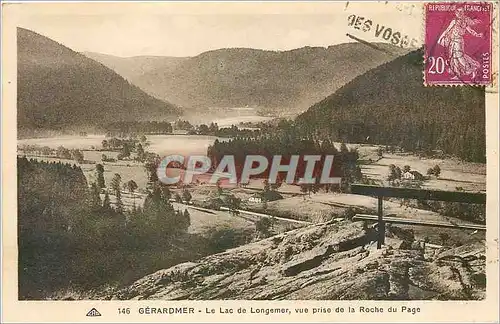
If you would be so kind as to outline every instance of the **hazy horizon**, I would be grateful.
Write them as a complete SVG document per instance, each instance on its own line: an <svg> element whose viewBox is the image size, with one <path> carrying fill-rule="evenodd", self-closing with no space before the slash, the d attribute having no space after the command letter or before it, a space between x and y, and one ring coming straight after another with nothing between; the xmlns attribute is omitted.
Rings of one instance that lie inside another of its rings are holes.
<svg viewBox="0 0 500 324"><path fill-rule="evenodd" d="M364 33L347 26L347 17L352 14L363 16L381 24L391 21L387 26L416 38L420 38L420 21L417 16L402 12L407 18L396 21L390 18L394 13L394 3L384 6L378 11L368 10L359 3L336 2L323 4L324 11L312 11L307 7L276 11L272 3L258 7L251 7L251 3L233 4L231 12L217 14L212 3L199 3L194 6L184 3L180 4L154 3L119 7L109 4L95 3L86 5L75 3L43 5L21 3L22 9L21 16L17 23L18 27L26 28L60 43L78 52L91 52L122 57L148 56L192 57L208 51L226 48L247 48L276 51L287 51L307 46L314 47L326 47L343 43L356 42L346 35L346 31L369 42L384 42L381 38L369 33ZM259 12L250 8L262 8Z"/></svg>
<svg viewBox="0 0 500 324"><path fill-rule="evenodd" d="M266 51L283 52L291 51L296 50L307 47L314 48L327 48L333 46L352 43L356 43L356 41L349 38L347 39L350 40L345 42L323 46L318 46L304 45L299 47L283 50L266 49L249 47L226 47L209 49L196 55L188 56L152 55L148 55L146 54L140 55L122 56L118 55L86 50L84 51L75 51L81 53L91 53L108 56L112 56L122 58L152 57L163 57L180 58L184 58L195 57L207 52L220 50L231 49L245 49ZM56 42L73 50L74 49L54 39L35 30L34 30L19 26L18 28L23 28L31 31L36 33L40 35L51 39Z"/></svg>

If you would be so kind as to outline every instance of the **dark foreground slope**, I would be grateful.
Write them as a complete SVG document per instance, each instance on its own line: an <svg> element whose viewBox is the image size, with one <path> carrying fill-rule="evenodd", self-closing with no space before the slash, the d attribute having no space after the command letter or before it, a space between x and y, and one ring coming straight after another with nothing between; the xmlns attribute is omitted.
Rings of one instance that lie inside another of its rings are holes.
<svg viewBox="0 0 500 324"><path fill-rule="evenodd" d="M197 261L184 263L146 276L108 299L162 299L167 300L202 299L246 299L259 300L280 299L377 300L438 299L442 300L461 299L483 299L485 292L485 252L484 243L479 242L459 247L437 250L427 249L423 251L406 231L388 230L387 245L377 251L373 232L366 230L361 222L353 223L344 221L313 225L203 258Z"/></svg>
<svg viewBox="0 0 500 324"><path fill-rule="evenodd" d="M336 139L350 142L401 145L404 149L425 151L437 149L470 161L485 162L485 96L483 88L469 86L455 87L427 87L423 85L422 65L423 59L421 51L415 51L371 70L353 80L325 99L311 107L308 111L299 116L296 121L301 128Z"/></svg>
<svg viewBox="0 0 500 324"><path fill-rule="evenodd" d="M18 56L18 125L20 129L62 129L100 125L119 120L136 120L160 118L165 118L179 114L178 108L172 105L152 97L128 82L109 68L70 49L48 38L26 29L17 28Z"/></svg>

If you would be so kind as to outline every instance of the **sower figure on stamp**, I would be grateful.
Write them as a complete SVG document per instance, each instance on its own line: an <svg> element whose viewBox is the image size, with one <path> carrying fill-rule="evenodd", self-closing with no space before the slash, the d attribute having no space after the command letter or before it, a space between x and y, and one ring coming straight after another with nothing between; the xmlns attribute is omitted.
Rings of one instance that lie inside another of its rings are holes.
<svg viewBox="0 0 500 324"><path fill-rule="evenodd" d="M449 73L454 75L452 79L456 79L462 76L469 75L474 79L477 71L480 67L480 63L475 60L464 52L464 35L467 32L476 37L483 37L483 33L478 33L470 27L481 22L479 19L472 19L466 16L463 8L458 8L455 14L456 18L454 18L446 29L441 35L438 40L438 44L446 48L449 56Z"/></svg>

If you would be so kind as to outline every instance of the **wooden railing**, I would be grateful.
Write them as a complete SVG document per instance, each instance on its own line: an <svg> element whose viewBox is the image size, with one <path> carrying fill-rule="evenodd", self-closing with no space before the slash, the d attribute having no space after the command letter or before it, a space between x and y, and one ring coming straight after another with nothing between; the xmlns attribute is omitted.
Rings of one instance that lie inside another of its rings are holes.
<svg viewBox="0 0 500 324"><path fill-rule="evenodd" d="M391 217L384 220L383 211L383 201L384 197L404 198L410 199L429 200L481 204L486 204L486 193L474 193L432 190L426 190L409 188L389 187L382 187L370 185L353 184L351 187L351 193L360 195L373 196L378 198L378 210L377 214L378 228L378 233L377 248L380 249L384 243L385 239L385 222L430 226L443 227L466 228L465 225L458 225L412 220L407 220ZM356 215L355 217L359 219L370 219L375 220L375 215ZM487 228L483 225L471 225L466 227L483 231Z"/></svg>

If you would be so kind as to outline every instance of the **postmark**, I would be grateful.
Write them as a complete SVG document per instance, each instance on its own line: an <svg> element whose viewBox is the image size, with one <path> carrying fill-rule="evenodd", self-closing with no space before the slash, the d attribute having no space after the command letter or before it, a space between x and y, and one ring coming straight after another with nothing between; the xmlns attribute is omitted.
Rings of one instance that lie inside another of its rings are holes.
<svg viewBox="0 0 500 324"><path fill-rule="evenodd" d="M397 29L375 21L369 17L365 17L360 15L352 14L347 17L347 26L355 30L361 31L368 34L373 37L378 41L387 43L404 48L416 48L419 41L407 34Z"/></svg>
<svg viewBox="0 0 500 324"><path fill-rule="evenodd" d="M452 2L425 3L424 17L425 21L425 50L424 81L425 85L465 85L488 86L492 84L492 3L466 2L461 3Z"/></svg>

